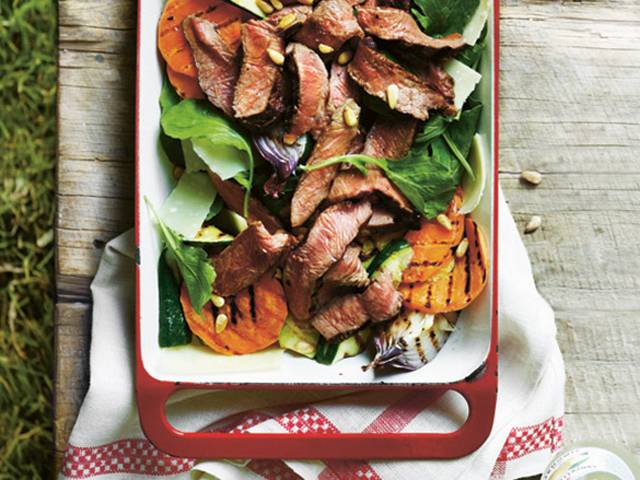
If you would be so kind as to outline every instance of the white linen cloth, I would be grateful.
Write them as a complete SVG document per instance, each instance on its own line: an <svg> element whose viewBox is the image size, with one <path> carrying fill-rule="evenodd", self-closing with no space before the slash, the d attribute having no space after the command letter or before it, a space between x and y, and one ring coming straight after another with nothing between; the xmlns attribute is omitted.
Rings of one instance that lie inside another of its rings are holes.
<svg viewBox="0 0 640 480"><path fill-rule="evenodd" d="M564 366L557 342L553 312L536 290L527 254L502 195L500 201L500 272L499 313L500 347L498 400L494 425L489 438L476 452L457 460L369 461L197 461L193 459L171 457L156 449L144 436L139 423L134 392L134 245L132 232L127 232L108 243L92 286L94 304L90 361L90 386L71 436L59 479L85 478L126 479L148 476L156 478L279 479L445 479L484 480L513 479L540 473L561 444L564 407ZM329 392L232 392L227 391L183 395L173 399L166 409L173 424L182 429L226 428L251 432L287 432L323 429L331 431L418 432L455 430L466 409L465 401L452 392L435 399L427 393L405 392L362 392L339 397Z"/></svg>

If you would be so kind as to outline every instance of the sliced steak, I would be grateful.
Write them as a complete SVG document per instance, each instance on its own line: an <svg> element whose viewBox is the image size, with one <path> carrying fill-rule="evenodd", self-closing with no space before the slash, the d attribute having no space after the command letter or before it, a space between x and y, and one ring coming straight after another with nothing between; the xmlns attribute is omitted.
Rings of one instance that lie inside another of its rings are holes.
<svg viewBox="0 0 640 480"><path fill-rule="evenodd" d="M358 294L348 294L337 298L321 309L318 312L311 320L312 325L325 339L330 340L339 335L355 331L369 321L369 316L361 299Z"/></svg>
<svg viewBox="0 0 640 480"><path fill-rule="evenodd" d="M431 62L423 67L418 74L422 79L434 89L440 92L444 97L453 102L455 96L454 87L454 80L439 63Z"/></svg>
<svg viewBox="0 0 640 480"><path fill-rule="evenodd" d="M293 114L290 120L288 129L286 134L296 138L311 131L315 138L319 135L327 120L325 109L326 102L329 91L329 82L327 70L320 56L314 51L301 43L290 43L287 47L287 53L290 60L287 65L296 79L295 84L295 93L296 99Z"/></svg>
<svg viewBox="0 0 640 480"><path fill-rule="evenodd" d="M390 275L383 274L370 284L362 294L350 294L336 299L321 309L311 320L311 324L328 340L340 335L355 331L369 321L378 322L387 320L398 314L401 309L403 300L401 295L393 286Z"/></svg>
<svg viewBox="0 0 640 480"><path fill-rule="evenodd" d="M357 10L357 18L360 25L367 34L382 40L395 43L399 47L412 50L415 54L419 53L422 59L438 54L450 54L466 45L462 35L457 33L440 38L433 38L423 33L411 14L405 11L396 8L380 7L364 7Z"/></svg>
<svg viewBox="0 0 640 480"><path fill-rule="evenodd" d="M292 34L303 25L312 13L313 10L311 6L301 5L292 5L276 11L265 18L264 21L278 28L279 31L285 31L287 36ZM293 22L289 23L282 28L280 28L280 21L286 16L291 14L295 14L295 19Z"/></svg>
<svg viewBox="0 0 640 480"><path fill-rule="evenodd" d="M339 169L339 165L333 165L317 170L303 173L295 191L291 203L291 227L298 227L305 223L329 193L334 178ZM350 127L345 124L343 112L345 108L350 108L358 114L360 109L356 103L350 100L333 114L330 122L320 135L306 165L314 165L335 156L346 154L349 150L354 139L358 134L358 126Z"/></svg>
<svg viewBox="0 0 640 480"><path fill-rule="evenodd" d="M353 59L348 66L348 72L352 79L371 95L386 101L387 90L390 84L395 84L398 88L397 111L410 115L419 120L426 120L429 116L429 110L442 110L449 114L455 113L454 99L449 99L433 88L425 81L388 58L380 52L376 50L375 45L369 37L360 42Z"/></svg>
<svg viewBox="0 0 640 480"><path fill-rule="evenodd" d="M336 285L361 288L367 285L369 281L367 272L360 259L360 248L355 246L349 246L341 259L332 266L323 277L323 282Z"/></svg>
<svg viewBox="0 0 640 480"><path fill-rule="evenodd" d="M364 148L362 153L378 158L383 158L391 160L396 160L405 156L409 151L413 143L417 127L418 122L412 118L406 117L387 117L379 116L372 127L367 136Z"/></svg>
<svg viewBox="0 0 640 480"><path fill-rule="evenodd" d="M239 184L232 180L223 180L213 172L209 171L209 176L217 192L231 210L241 215L244 215L244 199L245 191ZM248 222L261 222L271 234L283 229L281 222L256 198L250 196L248 210Z"/></svg>
<svg viewBox="0 0 640 480"><path fill-rule="evenodd" d="M317 50L321 43L333 49L328 55L331 56L336 52L348 41L353 38L362 38L364 35L354 15L352 6L348 0L321 0L301 29L294 37L296 41L304 44L312 49Z"/></svg>
<svg viewBox="0 0 640 480"><path fill-rule="evenodd" d="M360 248L355 246L349 246L340 260L334 264L324 276L321 284L315 296L315 305L326 305L338 297L351 293L356 289L361 289L367 286L369 282L368 274L359 258L360 252Z"/></svg>
<svg viewBox="0 0 640 480"><path fill-rule="evenodd" d="M399 313L401 309L403 301L403 297L395 288L393 284L391 274L386 271L377 277L371 284L361 295L365 308L373 322L379 322L387 320L393 317Z"/></svg>
<svg viewBox="0 0 640 480"><path fill-rule="evenodd" d="M358 102L360 95L356 84L351 79L347 71L347 67L334 62L331 66L329 84L329 95L327 101L327 109L330 115L345 103L349 99Z"/></svg>
<svg viewBox="0 0 640 480"><path fill-rule="evenodd" d="M374 231L392 228L396 226L400 222L396 223L396 217L393 213L386 209L378 207L374 207L372 215L369 221L365 227L369 231Z"/></svg>
<svg viewBox="0 0 640 480"><path fill-rule="evenodd" d="M264 21L250 20L242 25L241 35L243 56L241 69L235 91L233 102L235 117L245 122L258 127L264 127L272 123L280 117L285 109L285 103L282 97L284 92L284 78L281 66L274 64L266 50L271 49L284 55L284 40L278 35L276 27Z"/></svg>
<svg viewBox="0 0 640 480"><path fill-rule="evenodd" d="M318 217L313 225L305 242L290 254L285 264L284 273L284 286L291 314L298 320L305 320L309 318L311 305L312 295L318 281L344 254L349 244L355 239L362 225L367 222L372 213L371 204L367 201L356 203L345 203L332 206L323 211Z"/></svg>
<svg viewBox="0 0 640 480"><path fill-rule="evenodd" d="M379 195L396 209L408 213L412 212L411 204L399 190L384 174L379 168L370 166L368 176L363 176L357 169L351 169L339 172L332 185L328 198L329 202L335 203L350 199L362 197L375 193ZM413 142L418 122L410 118L379 117L374 124L366 138L363 153L370 156L391 160L398 159L404 156L409 150Z"/></svg>
<svg viewBox="0 0 640 480"><path fill-rule="evenodd" d="M228 115L233 116L233 107L234 89L238 78L240 67L240 22L236 21L219 29L211 22L191 15L183 21L183 30L186 38L192 50L197 70L198 83L211 103Z"/></svg>
<svg viewBox="0 0 640 480"><path fill-rule="evenodd" d="M267 271L276 266L294 244L294 237L283 231L279 231L271 235L260 221L252 224L235 238L233 242L214 259L214 266L216 273L214 288L215 293L222 296L234 295L243 289L255 283Z"/></svg>

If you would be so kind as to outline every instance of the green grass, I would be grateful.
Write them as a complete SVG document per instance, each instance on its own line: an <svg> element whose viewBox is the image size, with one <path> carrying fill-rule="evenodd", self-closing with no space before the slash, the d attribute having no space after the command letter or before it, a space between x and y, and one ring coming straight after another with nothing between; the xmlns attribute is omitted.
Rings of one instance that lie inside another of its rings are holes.
<svg viewBox="0 0 640 480"><path fill-rule="evenodd" d="M52 467L52 394L53 270L54 173L55 155L56 9L54 0L1 0L0 5L0 201L0 479L29 479L46 478Z"/></svg>

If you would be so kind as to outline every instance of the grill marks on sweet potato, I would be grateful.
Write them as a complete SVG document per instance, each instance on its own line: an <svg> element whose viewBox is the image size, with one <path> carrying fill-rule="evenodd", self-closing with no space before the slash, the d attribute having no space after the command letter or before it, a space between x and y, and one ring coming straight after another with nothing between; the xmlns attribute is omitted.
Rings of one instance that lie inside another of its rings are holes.
<svg viewBox="0 0 640 480"><path fill-rule="evenodd" d="M420 228L417 230L412 230L408 232L405 238L412 245L447 245L451 247L459 244L462 239L464 231L464 216L459 212L462 205L462 191L459 187L452 200L446 213L452 225L452 229L448 230L435 220L422 219Z"/></svg>
<svg viewBox="0 0 640 480"><path fill-rule="evenodd" d="M186 320L190 328L205 344L218 353L228 355L252 353L262 350L275 343L284 324L288 311L283 289L279 281L267 273L256 284L241 291L233 297L228 297L224 306L218 309L209 303L202 309L202 314L198 314L192 307L185 286L181 291L181 301ZM215 330L215 319L221 313L228 317L229 321L225 329L217 334Z"/></svg>
<svg viewBox="0 0 640 480"><path fill-rule="evenodd" d="M412 281L411 276L403 276L403 282L399 289L404 298L406 307L431 314L457 311L467 307L483 290L487 282L488 262L486 242L478 225L468 216L464 221L466 237L470 243L465 255L455 258L453 268L450 272L444 269L425 281Z"/></svg>

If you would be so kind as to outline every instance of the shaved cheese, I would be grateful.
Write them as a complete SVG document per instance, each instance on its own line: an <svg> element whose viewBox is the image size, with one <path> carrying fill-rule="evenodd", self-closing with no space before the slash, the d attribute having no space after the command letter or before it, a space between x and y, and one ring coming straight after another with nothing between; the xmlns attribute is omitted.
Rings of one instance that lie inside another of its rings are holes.
<svg viewBox="0 0 640 480"><path fill-rule="evenodd" d="M474 14L469 22L466 26L463 32L463 37L466 43L471 46L475 45L481 34L487 20L492 4L491 0L481 0Z"/></svg>
<svg viewBox="0 0 640 480"><path fill-rule="evenodd" d="M206 218L210 208L216 197L216 192L207 174L202 172L185 172L181 177L177 185L163 204L159 212L159 216L162 222L175 232L187 240L194 239Z"/></svg>
<svg viewBox="0 0 640 480"><path fill-rule="evenodd" d="M185 161L185 168L187 172L207 171L207 166L194 151L191 141L192 140L186 139L181 141L182 150Z"/></svg>
<svg viewBox="0 0 640 480"><path fill-rule="evenodd" d="M480 74L460 61L453 59L451 59L444 64L444 68L454 81L454 104L457 109L460 110L469 96L474 90L481 78Z"/></svg>
<svg viewBox="0 0 640 480"><path fill-rule="evenodd" d="M212 140L207 137L198 137L190 139L194 151L197 155L206 165L210 169L219 176L223 181L234 177L240 173L247 171L249 168L249 164L246 153L232 146L225 144L221 144Z"/></svg>

